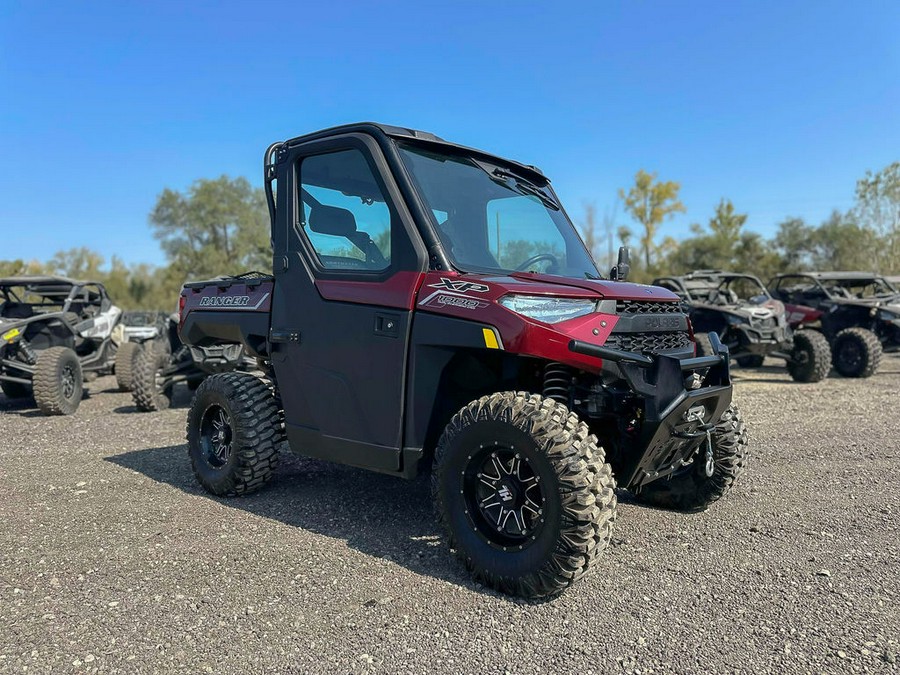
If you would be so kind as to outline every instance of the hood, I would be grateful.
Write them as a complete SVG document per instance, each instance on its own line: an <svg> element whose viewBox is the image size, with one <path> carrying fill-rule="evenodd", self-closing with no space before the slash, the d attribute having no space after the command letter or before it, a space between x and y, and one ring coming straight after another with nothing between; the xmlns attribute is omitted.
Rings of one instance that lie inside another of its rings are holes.
<svg viewBox="0 0 900 675"><path fill-rule="evenodd" d="M679 300L678 296L669 290L659 287L627 282L604 280L578 279L538 273L514 272L508 275L466 274L460 277L502 288L507 293L542 295L559 295L579 297L594 297L627 300L642 300L675 301Z"/></svg>

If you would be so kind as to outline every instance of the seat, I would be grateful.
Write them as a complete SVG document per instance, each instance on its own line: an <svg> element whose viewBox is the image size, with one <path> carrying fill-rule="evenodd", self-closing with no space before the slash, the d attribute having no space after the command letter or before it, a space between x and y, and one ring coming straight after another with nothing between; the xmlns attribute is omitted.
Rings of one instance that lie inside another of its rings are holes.
<svg viewBox="0 0 900 675"><path fill-rule="evenodd" d="M0 309L0 316L12 319L26 319L34 316L34 311L32 306L26 303L12 302L6 302Z"/></svg>

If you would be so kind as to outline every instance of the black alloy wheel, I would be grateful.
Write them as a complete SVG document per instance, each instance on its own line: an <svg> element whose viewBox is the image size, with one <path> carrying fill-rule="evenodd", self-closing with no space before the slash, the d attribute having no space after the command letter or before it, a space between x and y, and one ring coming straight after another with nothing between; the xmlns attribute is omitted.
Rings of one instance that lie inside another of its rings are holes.
<svg viewBox="0 0 900 675"><path fill-rule="evenodd" d="M473 527L483 539L493 546L503 549L514 548L523 549L528 542L536 538L544 521L543 512L545 501L539 476L526 457L513 448L500 445L487 445L480 448L467 462L461 474L461 491L467 501L467 514Z"/></svg>
<svg viewBox="0 0 900 675"><path fill-rule="evenodd" d="M214 404L207 408L202 417L200 432L200 442L204 458L210 466L217 469L227 464L231 457L234 432L231 417L225 409L221 406Z"/></svg>

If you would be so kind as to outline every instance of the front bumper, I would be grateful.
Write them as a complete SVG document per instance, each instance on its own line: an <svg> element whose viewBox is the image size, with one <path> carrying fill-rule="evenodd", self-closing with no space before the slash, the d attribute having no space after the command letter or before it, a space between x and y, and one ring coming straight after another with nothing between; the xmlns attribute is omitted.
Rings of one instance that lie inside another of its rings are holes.
<svg viewBox="0 0 900 675"><path fill-rule="evenodd" d="M749 354L764 356L777 352L789 352L792 346L792 334L789 328L785 326L778 326L774 328L761 328L744 325L730 327L730 339L726 340L733 355L738 356Z"/></svg>
<svg viewBox="0 0 900 675"><path fill-rule="evenodd" d="M732 384L730 376L728 348L712 332L711 340L715 354L711 356L682 358L660 354L652 358L645 355L611 349L573 340L568 344L571 351L614 362L631 389L645 401L644 414L634 452L624 453L616 478L619 485L634 490L679 471L693 462L698 450L732 401Z"/></svg>

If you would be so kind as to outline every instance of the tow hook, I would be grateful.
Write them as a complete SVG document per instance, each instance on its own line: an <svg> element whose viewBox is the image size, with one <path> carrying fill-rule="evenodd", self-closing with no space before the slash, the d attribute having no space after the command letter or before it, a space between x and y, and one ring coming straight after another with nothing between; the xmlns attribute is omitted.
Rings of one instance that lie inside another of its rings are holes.
<svg viewBox="0 0 900 675"><path fill-rule="evenodd" d="M715 466L713 456L711 433L709 429L706 430L706 452L705 473L707 477L713 477Z"/></svg>

